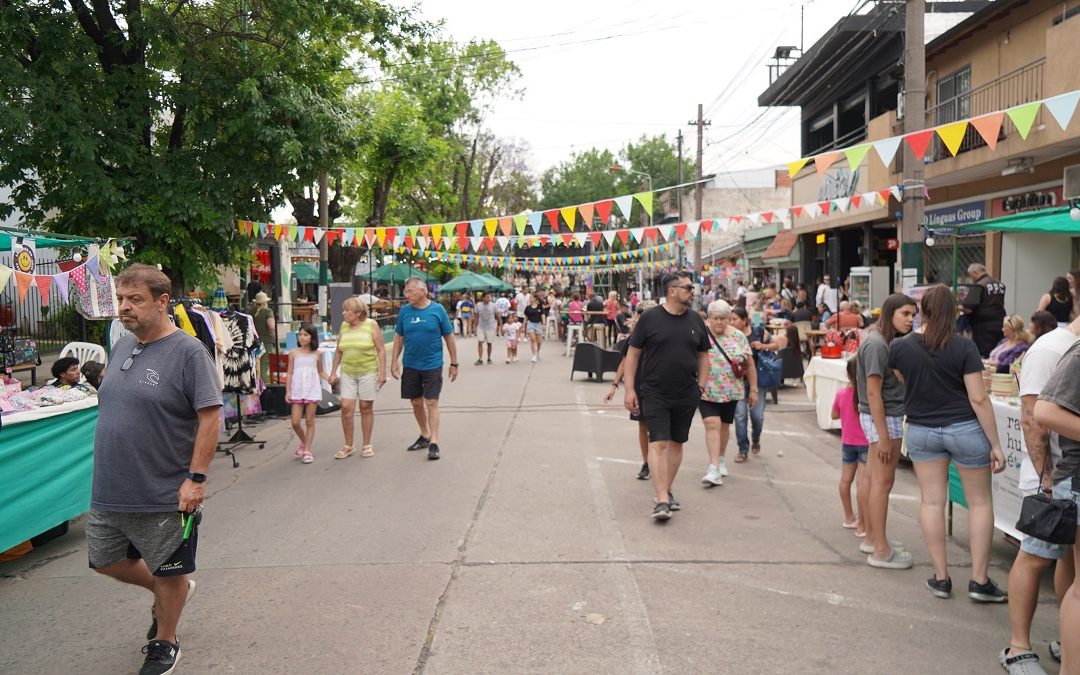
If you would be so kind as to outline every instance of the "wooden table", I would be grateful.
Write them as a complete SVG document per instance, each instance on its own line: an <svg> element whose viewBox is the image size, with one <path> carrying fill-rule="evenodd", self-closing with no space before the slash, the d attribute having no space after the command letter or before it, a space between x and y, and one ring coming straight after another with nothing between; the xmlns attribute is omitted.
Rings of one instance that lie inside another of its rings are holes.
<svg viewBox="0 0 1080 675"><path fill-rule="evenodd" d="M805 330L809 355L812 359L817 349L817 343L819 339L824 337L828 334L829 330Z"/></svg>

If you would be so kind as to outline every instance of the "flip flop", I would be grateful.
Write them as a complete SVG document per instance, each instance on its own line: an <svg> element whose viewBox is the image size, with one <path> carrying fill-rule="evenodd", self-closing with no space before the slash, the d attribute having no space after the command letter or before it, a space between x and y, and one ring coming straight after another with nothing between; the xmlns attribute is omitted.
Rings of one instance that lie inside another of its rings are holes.
<svg viewBox="0 0 1080 675"><path fill-rule="evenodd" d="M364 445L361 454L362 457L367 458L374 457L375 453L372 445Z"/></svg>
<svg viewBox="0 0 1080 675"><path fill-rule="evenodd" d="M845 522L841 525L845 529L857 529L858 525L858 524L857 520L856 522L850 522L852 523Z"/></svg>
<svg viewBox="0 0 1080 675"><path fill-rule="evenodd" d="M344 459L350 456L356 452L355 446L343 446L334 456L335 459Z"/></svg>

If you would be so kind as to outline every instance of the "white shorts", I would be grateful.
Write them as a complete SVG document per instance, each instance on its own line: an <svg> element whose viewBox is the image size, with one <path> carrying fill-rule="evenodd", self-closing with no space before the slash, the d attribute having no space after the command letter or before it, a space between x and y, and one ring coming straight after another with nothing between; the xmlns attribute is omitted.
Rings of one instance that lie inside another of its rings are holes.
<svg viewBox="0 0 1080 675"><path fill-rule="evenodd" d="M497 329L496 327L486 328L479 326L477 328L477 333L478 341L481 342L493 343L495 341Z"/></svg>
<svg viewBox="0 0 1080 675"><path fill-rule="evenodd" d="M340 379L340 399L347 399L369 401L375 400L378 388L378 378L377 374L358 375L349 375L341 372Z"/></svg>

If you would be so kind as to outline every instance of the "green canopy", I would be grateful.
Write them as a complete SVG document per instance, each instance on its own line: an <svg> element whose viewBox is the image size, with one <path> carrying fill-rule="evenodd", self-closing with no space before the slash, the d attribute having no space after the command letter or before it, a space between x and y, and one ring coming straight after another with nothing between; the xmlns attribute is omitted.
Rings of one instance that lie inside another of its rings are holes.
<svg viewBox="0 0 1080 675"><path fill-rule="evenodd" d="M6 251L11 250L13 238L21 237L34 240L36 248L50 248L84 246L96 243L102 243L101 241L93 238L74 237L66 238L56 238L48 236L4 232L0 232L0 251Z"/></svg>
<svg viewBox="0 0 1080 675"><path fill-rule="evenodd" d="M1070 207L1059 207L1043 210L1028 212L986 220L973 225L964 226L988 230L1010 232L1028 232L1070 234L1074 236L1080 236L1080 221L1075 221L1070 217Z"/></svg>
<svg viewBox="0 0 1080 675"><path fill-rule="evenodd" d="M318 270L315 266L305 263L297 263L292 265L292 272L299 282L304 283L317 283L319 280L319 274Z"/></svg>
<svg viewBox="0 0 1080 675"><path fill-rule="evenodd" d="M378 268L371 276L372 281L379 283L392 283L399 284L404 283L410 276L416 276L428 281L434 280L431 276L423 271L410 265L405 265L389 264Z"/></svg>
<svg viewBox="0 0 1080 675"><path fill-rule="evenodd" d="M493 284L490 290L497 291L508 291L513 290L513 286L489 273L479 273L479 276L489 280Z"/></svg>
<svg viewBox="0 0 1080 675"><path fill-rule="evenodd" d="M473 272L465 271L439 288L439 293L461 292L472 291L485 291L493 289L495 285L493 281Z"/></svg>

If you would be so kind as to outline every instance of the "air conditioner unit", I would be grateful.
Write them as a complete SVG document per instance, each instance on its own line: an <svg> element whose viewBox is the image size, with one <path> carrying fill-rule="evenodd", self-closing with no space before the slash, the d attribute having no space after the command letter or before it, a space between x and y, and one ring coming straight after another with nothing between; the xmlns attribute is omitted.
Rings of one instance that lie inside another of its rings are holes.
<svg viewBox="0 0 1080 675"><path fill-rule="evenodd" d="M1075 199L1080 199L1080 165L1074 165L1064 168L1063 187L1063 197L1066 202Z"/></svg>

